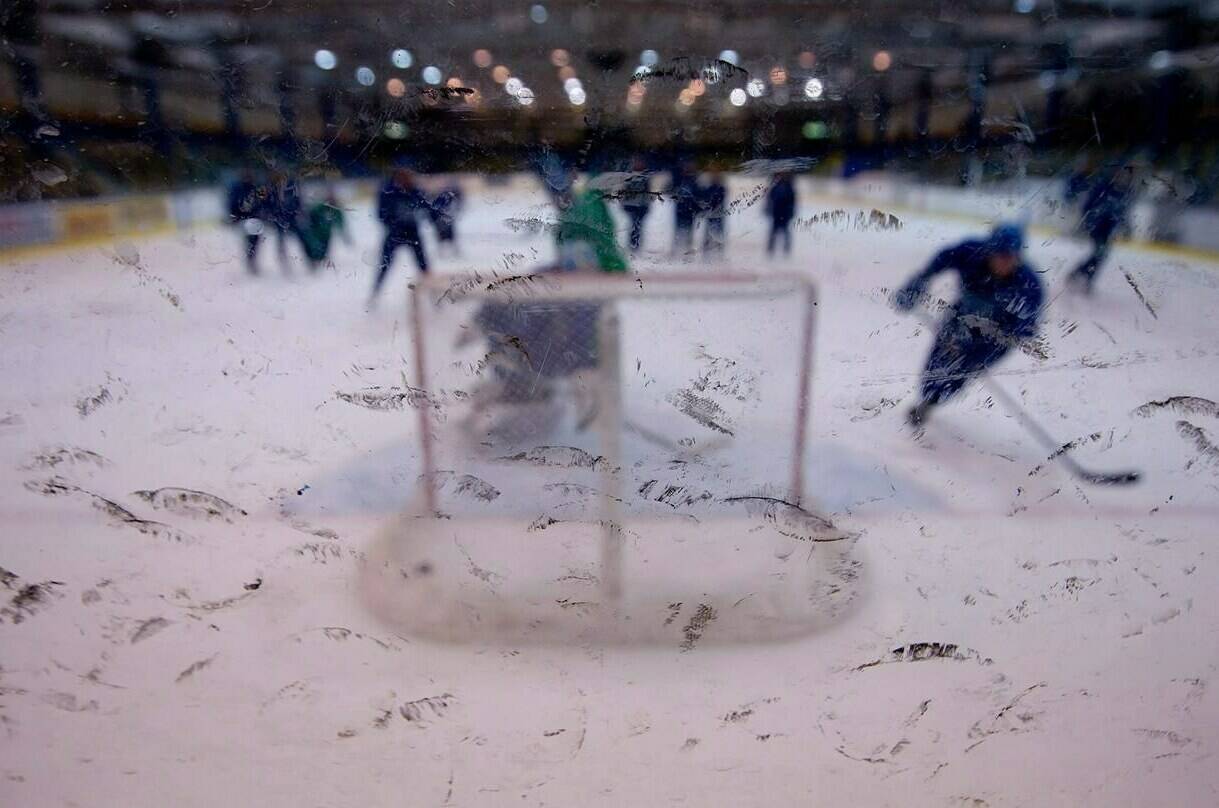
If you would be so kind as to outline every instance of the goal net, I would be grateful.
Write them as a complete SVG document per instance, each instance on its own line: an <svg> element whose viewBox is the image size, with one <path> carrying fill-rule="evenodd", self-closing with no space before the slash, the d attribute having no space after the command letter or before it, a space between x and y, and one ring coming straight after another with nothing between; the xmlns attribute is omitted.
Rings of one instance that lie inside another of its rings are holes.
<svg viewBox="0 0 1219 808"><path fill-rule="evenodd" d="M417 414L421 461L416 504L390 532L386 553L400 571L387 596L441 633L494 625L534 626L558 622L579 626L608 610L678 609L666 625L683 633L700 604L714 611L711 592L740 597L757 590L794 541L819 542L833 530L808 512L803 490L816 296L810 280L796 274L690 273L622 274L540 272L514 276L428 276L415 286L410 304L415 376L408 394ZM799 618L770 602L768 615L779 622L808 618L810 574L786 575Z"/></svg>

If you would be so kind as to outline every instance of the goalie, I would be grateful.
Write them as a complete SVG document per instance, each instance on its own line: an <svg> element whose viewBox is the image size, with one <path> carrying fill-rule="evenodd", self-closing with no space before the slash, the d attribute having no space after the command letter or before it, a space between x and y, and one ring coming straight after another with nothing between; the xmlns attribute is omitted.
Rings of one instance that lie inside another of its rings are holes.
<svg viewBox="0 0 1219 808"><path fill-rule="evenodd" d="M473 392L475 420L512 406L518 412L507 415L508 421L492 425L491 432L536 433L553 427L559 417L557 393L566 392L576 407L577 428L583 430L596 416L595 400L586 382L586 374L598 369L600 352L598 333L603 303L575 300L537 302L526 299L518 301L484 303L474 317L474 326L488 341L488 362L483 382ZM614 223L601 190L594 188L576 190L572 171L572 182L556 196L559 213L556 231L557 262L539 269L538 275L563 275L579 272L625 272L628 265L616 241Z"/></svg>

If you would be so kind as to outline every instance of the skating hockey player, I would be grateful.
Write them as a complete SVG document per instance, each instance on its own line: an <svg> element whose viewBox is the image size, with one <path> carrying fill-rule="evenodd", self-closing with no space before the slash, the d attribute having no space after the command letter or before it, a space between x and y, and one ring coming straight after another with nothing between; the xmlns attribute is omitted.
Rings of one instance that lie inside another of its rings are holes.
<svg viewBox="0 0 1219 808"><path fill-rule="evenodd" d="M420 235L418 218L427 208L427 200L416 185L414 174L406 167L398 167L379 193L378 216L385 226L386 230L380 263L371 294L370 304L376 299L392 264L395 252L402 246L411 247L419 272L427 272L429 267Z"/></svg>
<svg viewBox="0 0 1219 808"><path fill-rule="evenodd" d="M629 243L630 252L635 253L640 250L644 221L649 211L653 199L650 189L650 180L645 159L639 154L632 159L631 173L624 183L622 197L622 207L630 220Z"/></svg>
<svg viewBox="0 0 1219 808"><path fill-rule="evenodd" d="M719 171L713 171L709 174L706 184L700 188L701 207L705 224L704 230L703 251L705 255L722 255L725 247L725 221L726 211L725 206L727 190L723 182L722 175Z"/></svg>
<svg viewBox="0 0 1219 808"><path fill-rule="evenodd" d="M311 207L306 225L302 234L306 254L310 261L310 271L316 271L320 263L328 259L333 236L337 232L350 247L353 243L350 233L347 229L345 216L333 189L328 188L324 198Z"/></svg>
<svg viewBox="0 0 1219 808"><path fill-rule="evenodd" d="M1093 252L1071 272L1067 283L1087 294L1092 292L1096 277L1108 253L1112 240L1124 223L1133 199L1135 185L1133 169L1129 165L1102 171L1069 189L1079 193L1081 189L1086 191L1082 211L1081 226L1093 243Z"/></svg>
<svg viewBox="0 0 1219 808"><path fill-rule="evenodd" d="M1023 232L1017 224L1001 224L986 239L968 240L940 252L925 269L894 295L894 304L900 311L910 311L924 296L926 287L933 278L946 271L956 271L960 280L960 297L949 307L923 371L920 400L908 413L907 422L917 430L921 429L931 409L958 393L965 385L1001 359L1010 349L1035 336L1043 298L1042 285L1037 275L1022 259Z"/></svg>
<svg viewBox="0 0 1219 808"><path fill-rule="evenodd" d="M228 197L228 210L231 222L242 230L246 243L246 259L247 271L252 275L258 275L256 259L257 248L265 228L264 219L268 214L267 203L268 190L266 186L258 183L252 170L244 169L236 182L230 187Z"/></svg>
<svg viewBox="0 0 1219 808"><path fill-rule="evenodd" d="M431 198L428 213L437 235L437 252L448 249L455 255L460 255L460 250L457 243L455 221L464 201L461 188L453 181L446 186Z"/></svg>
<svg viewBox="0 0 1219 808"><path fill-rule="evenodd" d="M771 226L767 243L767 255L773 255L776 242L780 236L783 238L785 255L790 255L792 244L790 224L795 215L797 200L795 189L790 172L783 171L776 174L767 195L764 212L771 218Z"/></svg>

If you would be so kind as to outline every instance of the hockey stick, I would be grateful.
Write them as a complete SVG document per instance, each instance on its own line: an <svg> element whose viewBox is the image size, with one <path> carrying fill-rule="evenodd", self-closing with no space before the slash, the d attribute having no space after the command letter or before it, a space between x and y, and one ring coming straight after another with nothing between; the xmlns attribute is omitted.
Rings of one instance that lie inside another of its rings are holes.
<svg viewBox="0 0 1219 808"><path fill-rule="evenodd" d="M1097 485L1124 485L1138 482L1141 476L1140 472L1131 470L1127 471L1108 473L1090 471L1079 465L1068 453L1068 445L1058 441L1043 428L1038 421L1021 406L1018 401L999 385L985 370L977 374L982 383L997 400L1036 438L1048 449L1052 452L1050 459L1059 461L1072 475L1085 482ZM918 312L917 316L923 324L932 329L937 328L925 312Z"/></svg>

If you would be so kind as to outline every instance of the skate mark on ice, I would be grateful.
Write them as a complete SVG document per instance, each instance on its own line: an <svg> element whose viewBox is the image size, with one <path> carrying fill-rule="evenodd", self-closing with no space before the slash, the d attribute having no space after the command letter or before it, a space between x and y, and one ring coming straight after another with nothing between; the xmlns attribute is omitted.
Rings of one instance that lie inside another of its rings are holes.
<svg viewBox="0 0 1219 808"><path fill-rule="evenodd" d="M374 386L351 392L336 391L335 396L341 400L368 409L383 411L403 410L407 406L417 409L428 408L440 411L440 405L424 390L408 386L404 388Z"/></svg>
<svg viewBox="0 0 1219 808"><path fill-rule="evenodd" d="M14 625L22 623L46 607L52 597L62 597L54 590L65 585L64 582L50 580L38 583L22 583L20 578L15 573L0 567L0 586L15 593L4 606L0 608L0 621L6 619Z"/></svg>
<svg viewBox="0 0 1219 808"><path fill-rule="evenodd" d="M683 629L684 639L680 645L680 651L685 652L692 650L702 637L708 625L716 620L718 615L715 609L707 604L700 604L689 621Z"/></svg>
<svg viewBox="0 0 1219 808"><path fill-rule="evenodd" d="M407 721L418 724L425 721L429 718L439 718L443 716L456 700L453 694L447 692L437 696L431 696L403 703L398 709L399 714Z"/></svg>
<svg viewBox="0 0 1219 808"><path fill-rule="evenodd" d="M157 509L167 510L178 515L209 519L218 518L232 524L234 516L248 516L246 511L213 494L196 490L173 487L163 487L155 490L140 490L132 492L132 495L144 500Z"/></svg>
<svg viewBox="0 0 1219 808"><path fill-rule="evenodd" d="M737 361L727 357L715 356L706 352L703 346L699 346L697 358L706 362L708 368L696 377L691 386L696 393L710 392L725 395L742 402L758 398L758 378L756 374L746 369L740 368Z"/></svg>
<svg viewBox="0 0 1219 808"><path fill-rule="evenodd" d="M1172 396L1162 400L1156 400L1150 401L1136 408L1132 413L1138 416L1146 418L1161 410L1166 410L1179 415L1201 415L1219 418L1219 404L1206 398L1184 395L1186 396Z"/></svg>
<svg viewBox="0 0 1219 808"><path fill-rule="evenodd" d="M745 503L747 515L760 518L774 525L777 532L786 537L805 542L818 543L830 543L860 538L862 534L838 528L832 521L816 513L809 511L794 503L778 497L760 494L730 496L719 500L724 503Z"/></svg>
<svg viewBox="0 0 1219 808"><path fill-rule="evenodd" d="M1123 268L1123 275L1133 290L1139 300L1151 315L1154 319L1158 319L1158 315L1145 296L1135 281L1130 271Z"/></svg>
<svg viewBox="0 0 1219 808"><path fill-rule="evenodd" d="M881 415L884 411L894 407L899 403L899 399L893 399L882 397L879 400L861 405L863 414L855 415L850 418L850 422L856 422L873 419Z"/></svg>
<svg viewBox="0 0 1219 808"><path fill-rule="evenodd" d="M665 399L680 412L705 427L729 436L734 436L730 419L722 407L711 399L683 389L670 394Z"/></svg>
<svg viewBox="0 0 1219 808"><path fill-rule="evenodd" d="M654 479L644 483L638 490L639 495L647 499L667 505L675 509L679 507L688 507L695 504L712 500L713 496L710 492L705 490L697 492L680 485L667 484L653 497L653 490L659 481Z"/></svg>
<svg viewBox="0 0 1219 808"><path fill-rule="evenodd" d="M31 461L22 467L23 470L52 469L62 464L73 465L90 465L100 468L110 465L108 461L98 453L77 447L62 447L57 449L47 450L34 456Z"/></svg>
<svg viewBox="0 0 1219 808"><path fill-rule="evenodd" d="M385 640L341 626L321 626L292 634L288 637L300 645L307 635L319 634L329 640L342 643L350 639L371 642L384 650L400 652L402 648Z"/></svg>
<svg viewBox="0 0 1219 808"><path fill-rule="evenodd" d="M131 636L130 643L135 644L151 637L171 625L171 621L159 616L141 622Z"/></svg>
<svg viewBox="0 0 1219 808"><path fill-rule="evenodd" d="M990 721L988 727L983 728L981 721L975 722L969 730L968 737L978 739L964 749L964 753L968 753L982 743L995 735L1009 733L1021 733L1030 731L1027 725L1036 720L1037 714L1029 711L1018 713L1015 717L1020 723L1012 726L1004 720L1015 709L1026 696L1039 689L1047 686L1047 682L1040 682L1023 690L998 711Z"/></svg>
<svg viewBox="0 0 1219 808"><path fill-rule="evenodd" d="M79 701L74 694L57 691L53 691L44 695L41 700L54 708L68 712L95 712L100 706L96 700L90 700L86 702Z"/></svg>
<svg viewBox="0 0 1219 808"><path fill-rule="evenodd" d="M1219 464L1219 447L1214 443L1205 430L1185 420L1181 420L1176 422L1176 429L1181 436L1192 443L1202 459L1208 464L1212 465ZM1190 460L1186 465L1186 469L1191 468L1196 460Z"/></svg>
<svg viewBox="0 0 1219 808"><path fill-rule="evenodd" d="M669 626L676 620L680 613L683 606L683 602L676 602L668 604L669 613L662 625Z"/></svg>
<svg viewBox="0 0 1219 808"><path fill-rule="evenodd" d="M430 476L437 491L443 490L448 484L453 483L454 493L459 496L469 497L486 502L493 501L501 495L501 491L486 481L469 474L459 474L450 470L438 470ZM426 480L429 475L425 474L419 476L420 481Z"/></svg>
<svg viewBox="0 0 1219 808"><path fill-rule="evenodd" d="M826 225L838 231L850 230L865 231L900 231L905 225L896 215L873 208L867 211L858 210L853 213L841 208L815 214L809 217L796 218L792 226L797 230L812 230L822 225Z"/></svg>
<svg viewBox="0 0 1219 808"><path fill-rule="evenodd" d="M975 661L981 665L989 665L993 663L992 658L982 656L978 651L955 644L919 642L910 644L893 649L887 656L859 665L852 669L856 673L879 665L908 662L914 662L937 659L944 659L956 661Z"/></svg>
<svg viewBox="0 0 1219 808"><path fill-rule="evenodd" d="M215 660L219 653L205 659L201 660L195 662L179 673L175 680L175 683L180 683L209 666Z"/></svg>
<svg viewBox="0 0 1219 808"><path fill-rule="evenodd" d="M68 494L80 494L87 498L94 507L102 511L120 524L133 527L141 533L181 543L194 542L193 537L161 522L140 518L122 506L106 498L74 485L59 477L53 477L43 482L31 481L25 484L27 490L49 496L58 496Z"/></svg>
<svg viewBox="0 0 1219 808"><path fill-rule="evenodd" d="M76 410L82 419L86 417L104 405L114 400L109 388L102 386L96 393L88 394L76 401Z"/></svg>
<svg viewBox="0 0 1219 808"><path fill-rule="evenodd" d="M543 445L512 455L499 456L496 460L510 462L522 462L538 466L573 468L585 468L593 470L605 470L606 462L604 456L595 456L582 449L574 447Z"/></svg>

